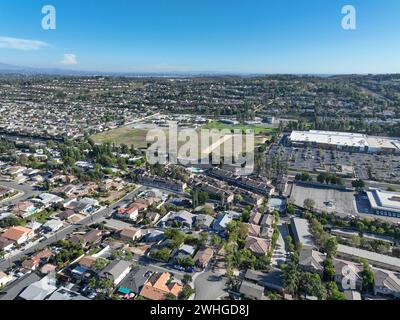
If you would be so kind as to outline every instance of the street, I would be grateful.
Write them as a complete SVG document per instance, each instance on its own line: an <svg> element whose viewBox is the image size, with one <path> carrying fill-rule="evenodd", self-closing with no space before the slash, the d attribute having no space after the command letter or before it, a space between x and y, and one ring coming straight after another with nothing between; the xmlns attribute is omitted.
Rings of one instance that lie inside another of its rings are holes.
<svg viewBox="0 0 400 320"><path fill-rule="evenodd" d="M15 182L11 181L0 180L0 186L6 187L9 188L14 189L23 193L23 194L17 197L10 199L2 201L2 204L9 206L13 205L21 201L23 201L36 196L40 194L41 192L39 191L34 189L34 187L25 184L21 184L21 185Z"/></svg>

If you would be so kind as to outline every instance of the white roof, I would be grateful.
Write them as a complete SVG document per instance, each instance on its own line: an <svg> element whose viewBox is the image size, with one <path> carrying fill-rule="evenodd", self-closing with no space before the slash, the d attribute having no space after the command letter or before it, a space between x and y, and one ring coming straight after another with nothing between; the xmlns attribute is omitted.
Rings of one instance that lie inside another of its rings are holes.
<svg viewBox="0 0 400 320"><path fill-rule="evenodd" d="M44 194L40 194L39 197L42 201L44 204L51 203L55 203L63 201L63 198L57 196L49 193L42 193Z"/></svg>
<svg viewBox="0 0 400 320"><path fill-rule="evenodd" d="M386 138L378 137L368 137L367 140L368 144L370 148L381 149L379 148L390 149L397 149L393 142L390 140Z"/></svg>
<svg viewBox="0 0 400 320"><path fill-rule="evenodd" d="M367 137L366 135L357 133L351 133L339 132L325 131L311 130L309 131L293 131L290 137L290 141L301 142L312 142L322 144L326 144L343 146L362 147L368 146Z"/></svg>
<svg viewBox="0 0 400 320"><path fill-rule="evenodd" d="M55 219L54 219L47 221L44 225L44 227L50 228L50 229L54 230L59 228L63 226L63 222L59 220Z"/></svg>
<svg viewBox="0 0 400 320"><path fill-rule="evenodd" d="M400 149L400 143L393 138L381 137L371 137L364 134L357 133L341 132L327 131L313 130L308 131L293 131L290 136L290 140L294 142L309 142L321 144L335 145L340 146L347 147L345 146L362 148L367 147L374 149Z"/></svg>
<svg viewBox="0 0 400 320"><path fill-rule="evenodd" d="M385 255L352 247L339 244L338 245L337 251L339 255L341 254L345 254L353 256L362 258L367 260L373 265L376 263L384 263L388 265L393 267L400 268L400 259L395 257Z"/></svg>
<svg viewBox="0 0 400 320"><path fill-rule="evenodd" d="M400 193L395 192L391 192L379 190L375 189L377 190L372 190L367 192L367 194L371 207L376 210L387 210L391 211L398 212L400 213Z"/></svg>
<svg viewBox="0 0 400 320"><path fill-rule="evenodd" d="M304 248L310 247L314 247L315 245L314 238L310 231L309 223L307 219L297 218L292 218L291 220L293 228L294 229L292 229L295 234L296 240L301 242Z"/></svg>
<svg viewBox="0 0 400 320"><path fill-rule="evenodd" d="M25 300L43 300L57 289L54 279L52 279L46 276L42 279L30 285L21 293L19 297Z"/></svg>

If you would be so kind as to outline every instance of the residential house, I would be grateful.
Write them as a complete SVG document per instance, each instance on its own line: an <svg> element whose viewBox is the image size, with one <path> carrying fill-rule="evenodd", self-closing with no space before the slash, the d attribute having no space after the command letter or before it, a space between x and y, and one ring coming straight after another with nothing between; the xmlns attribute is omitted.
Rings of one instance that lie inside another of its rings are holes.
<svg viewBox="0 0 400 320"><path fill-rule="evenodd" d="M253 224L247 224L248 228L248 235L254 237L260 237L261 231L261 226Z"/></svg>
<svg viewBox="0 0 400 320"><path fill-rule="evenodd" d="M33 254L30 258L23 261L22 263L22 267L28 270L34 270L42 264L47 263L49 260L54 254L48 249L43 250Z"/></svg>
<svg viewBox="0 0 400 320"><path fill-rule="evenodd" d="M261 220L263 216L260 212L257 211L253 211L250 216L249 223L252 224L259 225L261 222Z"/></svg>
<svg viewBox="0 0 400 320"><path fill-rule="evenodd" d="M197 266L204 269L205 268L206 268L213 257L214 255L214 250L211 248L203 248L199 250L193 258Z"/></svg>
<svg viewBox="0 0 400 320"><path fill-rule="evenodd" d="M127 207L123 207L118 209L115 214L115 217L119 219L125 220L129 220L136 221L138 217L139 213L139 209L140 207L135 203L133 203Z"/></svg>
<svg viewBox="0 0 400 320"><path fill-rule="evenodd" d="M268 227L272 228L275 222L275 218L274 215L268 214L264 214L262 217L260 224L263 227Z"/></svg>
<svg viewBox="0 0 400 320"><path fill-rule="evenodd" d="M174 258L177 262L180 258L181 259L188 257L192 257L196 250L196 248L192 246L188 245L182 245L176 252Z"/></svg>
<svg viewBox="0 0 400 320"><path fill-rule="evenodd" d="M354 287L348 289L362 290L363 282L361 272L363 268L361 264L347 261L335 258L333 262L335 270L335 282L342 286L343 280L351 286L350 279Z"/></svg>
<svg viewBox="0 0 400 320"><path fill-rule="evenodd" d="M373 268L374 278L375 282L374 283L374 295L380 295L385 296L396 299L400 299L400 278L398 273L393 272L386 270L375 268Z"/></svg>
<svg viewBox="0 0 400 320"><path fill-rule="evenodd" d="M153 176L145 173L145 174L138 175L138 182L143 185L152 187L157 188L171 190L177 192L184 192L185 189L187 185L183 182L176 180L168 178Z"/></svg>
<svg viewBox="0 0 400 320"><path fill-rule="evenodd" d="M118 236L120 240L125 241L136 241L142 238L143 237L143 233L141 229L137 229L137 228L132 227L130 228L125 228L120 231L119 230Z"/></svg>
<svg viewBox="0 0 400 320"><path fill-rule="evenodd" d="M302 249L304 250L300 250L299 257L299 265L300 269L304 271L309 272L317 273L322 276L324 268L323 264L326 258L327 257L323 254L315 250L309 249Z"/></svg>
<svg viewBox="0 0 400 320"><path fill-rule="evenodd" d="M164 232L160 230L151 230L150 232L145 235L144 241L147 243L156 243L162 241L164 238Z"/></svg>
<svg viewBox="0 0 400 320"><path fill-rule="evenodd" d="M225 232L227 226L231 221L240 219L241 215L241 213L239 213L232 211L227 211L229 212L225 212L225 214L219 215L215 220L213 225L213 229L217 232Z"/></svg>
<svg viewBox="0 0 400 320"><path fill-rule="evenodd" d="M20 299L31 301L32 300L44 300L55 291L57 290L55 278L49 276L45 276L45 277L38 281L28 286L19 296Z"/></svg>
<svg viewBox="0 0 400 320"><path fill-rule="evenodd" d="M168 295L171 294L177 298L183 289L182 285L176 282L170 282L171 274L167 272L157 273L153 275L147 283L145 283L140 293L140 295L147 299L152 300L166 300Z"/></svg>
<svg viewBox="0 0 400 320"><path fill-rule="evenodd" d="M150 223L154 224L158 222L161 217L161 215L159 213L155 212L148 212L146 213L146 217L150 222Z"/></svg>
<svg viewBox="0 0 400 320"><path fill-rule="evenodd" d="M254 300L262 300L264 296L264 287L258 285L247 281L243 281L240 287L239 292L241 295L249 299Z"/></svg>
<svg viewBox="0 0 400 320"><path fill-rule="evenodd" d="M42 229L43 224L39 222L35 221L32 221L27 224L26 223L26 227L31 229L35 232L37 232L41 227Z"/></svg>
<svg viewBox="0 0 400 320"><path fill-rule="evenodd" d="M337 251L337 257L350 260L357 261L361 258L366 260L375 267L393 271L400 272L400 258L395 257L377 253L349 246L338 244Z"/></svg>
<svg viewBox="0 0 400 320"><path fill-rule="evenodd" d="M316 247L314 238L310 230L310 228L309 223L307 219L297 218L295 217L291 219L291 224L290 224L295 244L301 244L303 249L313 249Z"/></svg>
<svg viewBox="0 0 400 320"><path fill-rule="evenodd" d="M79 300L81 301L86 300L90 300L77 292L70 289L62 286L63 287L60 287L50 295L47 299L48 300L62 301L73 300Z"/></svg>
<svg viewBox="0 0 400 320"><path fill-rule="evenodd" d="M16 215L16 216L20 216L22 218L26 218L34 214L37 210L37 209L34 204L30 201L21 201L23 202L18 202L12 209L12 213Z"/></svg>
<svg viewBox="0 0 400 320"><path fill-rule="evenodd" d="M63 198L57 196L49 193L43 193L38 196L41 200L41 201L46 208L49 207L54 204L63 202Z"/></svg>
<svg viewBox="0 0 400 320"><path fill-rule="evenodd" d="M97 258L93 256L83 256L78 262L78 266L84 269L89 270L93 270L93 268L98 258Z"/></svg>
<svg viewBox="0 0 400 320"><path fill-rule="evenodd" d="M195 217L196 216L187 211L183 210L177 212L173 212L169 217L167 224L171 225L174 221L175 222L179 223L181 227L187 229L191 229L193 225Z"/></svg>
<svg viewBox="0 0 400 320"><path fill-rule="evenodd" d="M12 281L12 276L11 276L7 274L2 271L0 271L0 288L1 288L5 287L8 283Z"/></svg>
<svg viewBox="0 0 400 320"><path fill-rule="evenodd" d="M209 230L211 229L215 219L211 216L206 214L198 214L195 218L195 226L201 229L202 230Z"/></svg>
<svg viewBox="0 0 400 320"><path fill-rule="evenodd" d="M11 227L4 232L1 236L3 238L10 240L19 245L26 242L34 237L34 233L33 230L25 227L19 226L14 226L16 227Z"/></svg>
<svg viewBox="0 0 400 320"><path fill-rule="evenodd" d="M61 212L57 215L59 219L64 220L69 220L73 215L74 217L75 213L73 210L66 210Z"/></svg>
<svg viewBox="0 0 400 320"><path fill-rule="evenodd" d="M84 247L88 245L93 245L99 243L101 240L103 235L103 231L101 230L96 229L92 229L83 235L76 234L72 236L69 240L74 243L79 243L83 245Z"/></svg>
<svg viewBox="0 0 400 320"><path fill-rule="evenodd" d="M360 292L355 290L344 290L344 292L343 292L346 298L346 300L353 301L358 301L362 300L362 298Z"/></svg>
<svg viewBox="0 0 400 320"><path fill-rule="evenodd" d="M13 248L15 243L12 241L8 239L1 237L0 238L0 251L9 251Z"/></svg>
<svg viewBox="0 0 400 320"><path fill-rule="evenodd" d="M131 262L123 260L114 260L107 266L101 271L101 276L105 278L107 278L113 281L114 285L117 286L128 274L131 270Z"/></svg>
<svg viewBox="0 0 400 320"><path fill-rule="evenodd" d="M246 240L245 247L245 248L249 250L254 254L258 256L263 256L267 255L271 247L271 242L268 240L260 238L248 236Z"/></svg>
<svg viewBox="0 0 400 320"><path fill-rule="evenodd" d="M248 281L253 282L269 290L273 290L283 294L284 290L284 272L278 269L272 269L267 273L248 269L245 274L244 278Z"/></svg>
<svg viewBox="0 0 400 320"><path fill-rule="evenodd" d="M42 227L45 232L56 232L62 228L63 227L63 223L61 220L55 219L50 219L52 220L48 220Z"/></svg>

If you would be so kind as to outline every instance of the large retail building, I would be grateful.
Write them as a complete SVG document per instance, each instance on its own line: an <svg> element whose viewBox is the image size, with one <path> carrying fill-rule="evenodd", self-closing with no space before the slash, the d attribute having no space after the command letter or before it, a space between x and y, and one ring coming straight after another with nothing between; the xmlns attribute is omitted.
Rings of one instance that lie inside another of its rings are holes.
<svg viewBox="0 0 400 320"><path fill-rule="evenodd" d="M358 133L337 132L327 131L312 130L308 131L293 131L288 139L292 145L309 145L323 148L332 149L353 151L374 153L379 152L392 153L396 153L400 152L400 138L396 139L384 137L374 137Z"/></svg>

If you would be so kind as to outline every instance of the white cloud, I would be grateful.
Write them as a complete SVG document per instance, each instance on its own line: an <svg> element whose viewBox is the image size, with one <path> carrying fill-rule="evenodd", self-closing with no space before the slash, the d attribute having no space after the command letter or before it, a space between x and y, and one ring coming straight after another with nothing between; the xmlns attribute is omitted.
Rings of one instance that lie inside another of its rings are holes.
<svg viewBox="0 0 400 320"><path fill-rule="evenodd" d="M61 62L62 64L69 65L74 65L78 64L76 57L76 55L74 54L64 54L64 58Z"/></svg>
<svg viewBox="0 0 400 320"><path fill-rule="evenodd" d="M0 48L14 49L21 50L36 50L44 48L49 46L49 44L45 42L36 40L31 40L14 38L10 37L4 37L0 36Z"/></svg>

